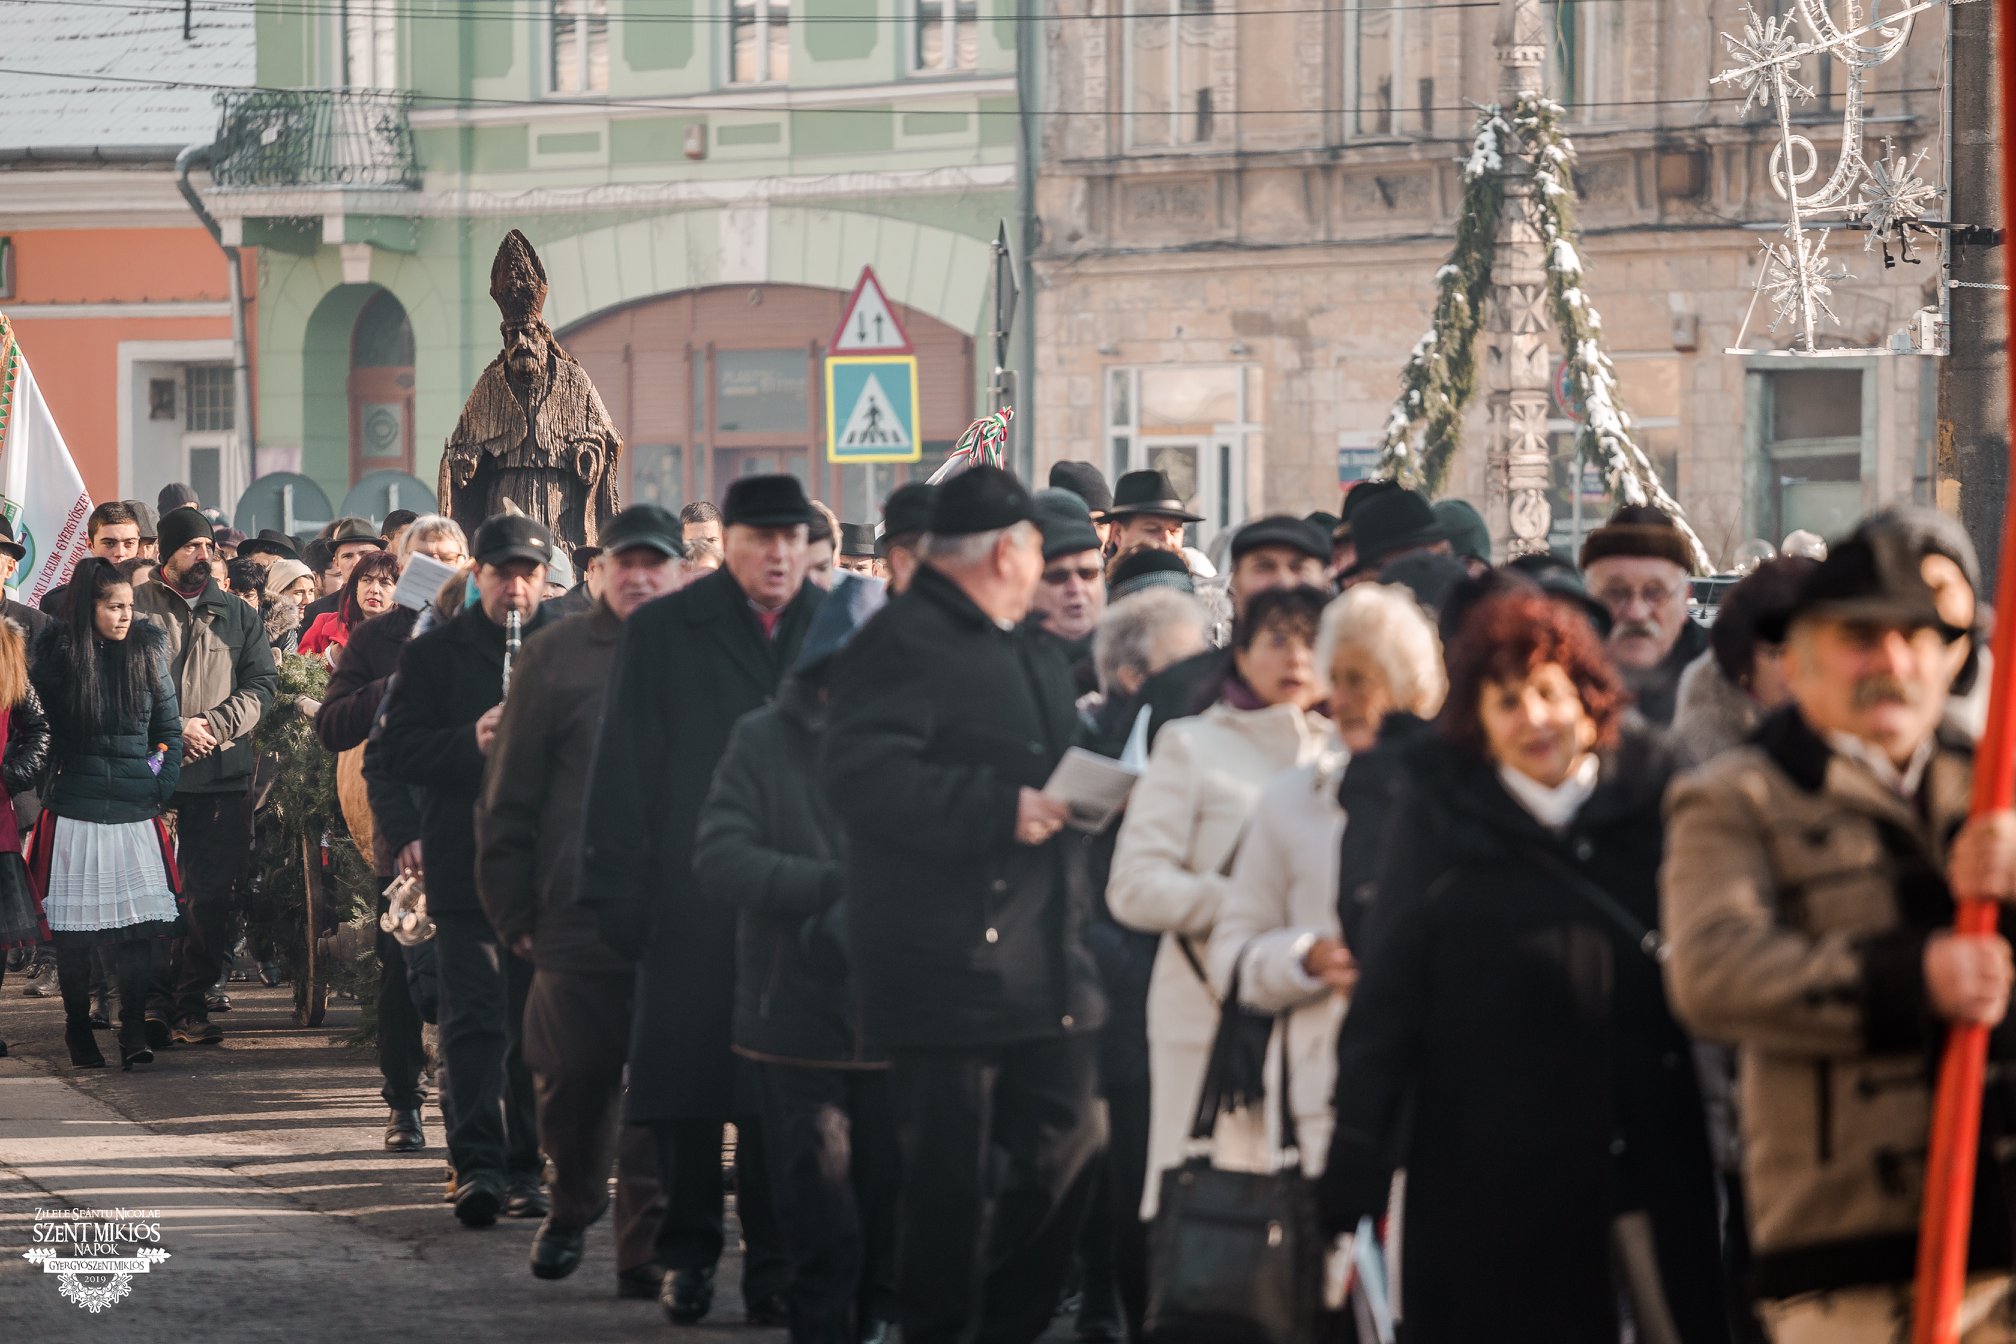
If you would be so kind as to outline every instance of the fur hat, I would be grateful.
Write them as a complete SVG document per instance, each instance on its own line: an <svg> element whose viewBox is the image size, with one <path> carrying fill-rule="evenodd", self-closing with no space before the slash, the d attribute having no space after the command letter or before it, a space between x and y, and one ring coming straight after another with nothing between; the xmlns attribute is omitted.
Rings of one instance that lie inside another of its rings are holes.
<svg viewBox="0 0 2016 1344"><path fill-rule="evenodd" d="M1686 574L1693 571L1693 555L1686 537L1664 511L1649 505L1623 505L1616 510L1606 524L1589 532L1580 554L1580 568L1586 572L1591 564L1602 559L1621 557L1651 558L1669 561Z"/></svg>

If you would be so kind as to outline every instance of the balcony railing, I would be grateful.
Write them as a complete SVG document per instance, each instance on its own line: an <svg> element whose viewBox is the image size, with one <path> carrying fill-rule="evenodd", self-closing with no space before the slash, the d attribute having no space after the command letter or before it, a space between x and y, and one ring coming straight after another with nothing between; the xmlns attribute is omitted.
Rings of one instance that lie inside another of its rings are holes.
<svg viewBox="0 0 2016 1344"><path fill-rule="evenodd" d="M418 188L420 180L409 117L410 95L392 90L241 90L218 94L221 117L217 148L211 167L213 181L221 188L345 187Z"/></svg>

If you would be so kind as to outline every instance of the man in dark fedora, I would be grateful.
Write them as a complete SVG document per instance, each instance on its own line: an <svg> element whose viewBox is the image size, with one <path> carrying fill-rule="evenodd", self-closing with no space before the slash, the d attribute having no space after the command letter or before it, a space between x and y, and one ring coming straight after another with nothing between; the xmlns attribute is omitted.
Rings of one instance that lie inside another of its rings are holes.
<svg viewBox="0 0 2016 1344"><path fill-rule="evenodd" d="M1401 558L1419 553L1448 555L1452 552L1447 527L1426 498L1410 489L1390 489L1376 494L1352 515L1351 522L1355 558L1351 566L1338 576L1341 588L1376 580L1385 566Z"/></svg>
<svg viewBox="0 0 2016 1344"><path fill-rule="evenodd" d="M751 1251L741 1285L750 1320L782 1323L783 1263L761 1164L761 1127L739 1094L732 1040L736 952L736 908L695 888L693 853L699 814L736 719L768 703L795 660L824 592L806 581L808 530L816 513L800 482L787 474L738 478L722 503L724 564L676 593L646 605L627 620L616 654L585 799L579 900L594 912L607 946L640 960L625 1119L654 1128L668 1214L659 1246L668 1271L660 1300L673 1324L696 1324L713 1308L715 1270L725 1242L721 1157L724 1125L737 1124L737 1210Z"/></svg>
<svg viewBox="0 0 2016 1344"><path fill-rule="evenodd" d="M1124 474L1115 486L1112 505L1104 511L1105 519L1114 525L1112 544L1116 554L1124 554L1140 545L1177 552L1183 548L1186 525L1204 521L1178 498L1167 473L1157 470L1142 470Z"/></svg>
<svg viewBox="0 0 2016 1344"><path fill-rule="evenodd" d="M918 575L835 659L821 768L823 792L840 818L848 948L870 1037L891 1051L894 1108L906 1167L898 1200L897 1313L905 1344L1031 1344L1049 1325L1069 1264L1087 1187L1080 1177L1103 1141L1104 1117L1096 1105L1096 1033L1105 1013L1084 932L1092 904L1082 845L1060 835L1068 811L1039 791L1076 736L1075 693L1060 645L1025 625L1043 568L1043 542L1032 497L1009 473L981 465L940 486Z"/></svg>
<svg viewBox="0 0 2016 1344"><path fill-rule="evenodd" d="M238 558L250 560L264 569L278 559L300 560L300 556L292 538L274 528L264 528L238 546Z"/></svg>

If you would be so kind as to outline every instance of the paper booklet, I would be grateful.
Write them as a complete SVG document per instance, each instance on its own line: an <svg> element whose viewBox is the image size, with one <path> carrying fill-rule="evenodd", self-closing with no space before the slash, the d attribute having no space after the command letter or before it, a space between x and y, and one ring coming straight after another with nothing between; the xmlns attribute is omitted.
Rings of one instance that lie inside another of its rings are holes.
<svg viewBox="0 0 2016 1344"><path fill-rule="evenodd" d="M423 610L440 592L442 588L457 571L455 567L416 551L408 556L394 592L394 600L397 605L416 611Z"/></svg>
<svg viewBox="0 0 2016 1344"><path fill-rule="evenodd" d="M1092 833L1102 832L1120 812L1141 773L1128 765L1074 746L1064 755L1041 791L1046 796L1066 805L1071 813L1069 823L1073 828Z"/></svg>

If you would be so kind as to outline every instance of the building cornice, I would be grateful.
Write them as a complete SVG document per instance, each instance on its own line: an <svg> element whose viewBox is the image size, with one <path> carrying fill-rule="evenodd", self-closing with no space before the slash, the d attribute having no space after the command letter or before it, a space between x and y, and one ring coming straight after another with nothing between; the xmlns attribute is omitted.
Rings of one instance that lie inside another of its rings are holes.
<svg viewBox="0 0 2016 1344"><path fill-rule="evenodd" d="M65 303L0 303L0 309L11 319L161 319L228 318L231 312L229 301L183 300L143 301L124 301Z"/></svg>
<svg viewBox="0 0 2016 1344"><path fill-rule="evenodd" d="M930 169L625 184L609 183L580 187L537 187L521 191L304 188L273 191L215 190L205 193L205 203L219 219L376 215L421 218L472 218L673 208L742 207L893 194L953 193L970 190L1008 190L1015 184L1014 163L963 165Z"/></svg>
<svg viewBox="0 0 2016 1344"><path fill-rule="evenodd" d="M37 168L0 172L0 231L71 228L131 228L198 227L197 221L176 189L172 170Z"/></svg>

